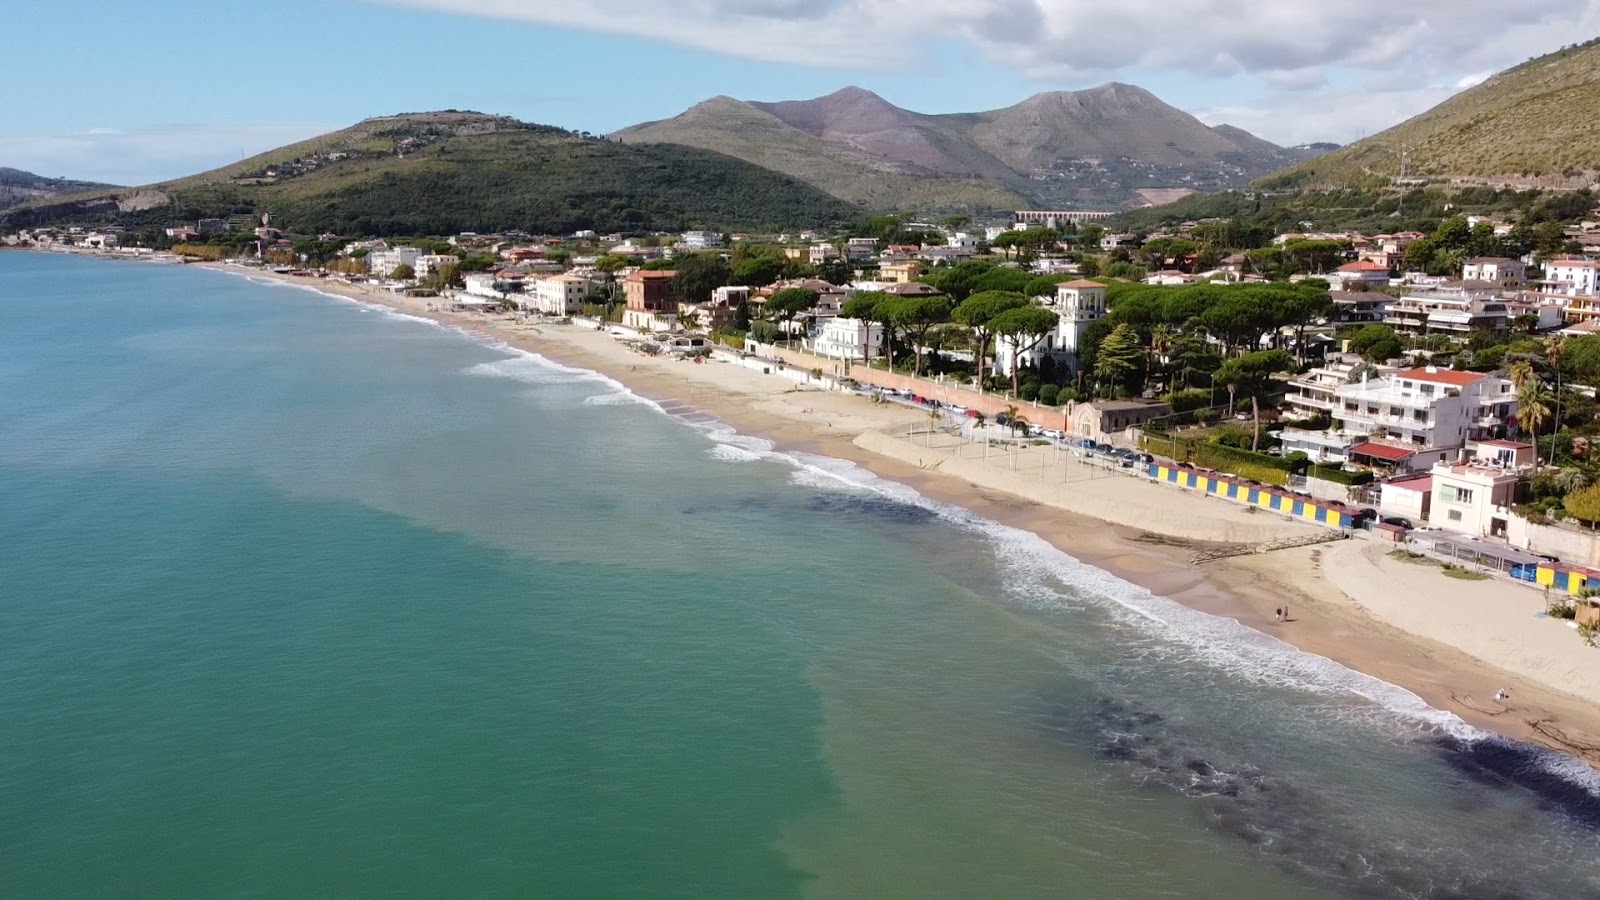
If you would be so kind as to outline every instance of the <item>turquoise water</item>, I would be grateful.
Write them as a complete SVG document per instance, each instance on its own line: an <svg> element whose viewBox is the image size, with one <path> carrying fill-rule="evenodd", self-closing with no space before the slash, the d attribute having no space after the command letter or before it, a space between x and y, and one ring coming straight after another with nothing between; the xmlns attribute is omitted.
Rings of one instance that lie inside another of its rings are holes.
<svg viewBox="0 0 1600 900"><path fill-rule="evenodd" d="M782 455L672 403L647 404L608 381L435 326L298 289L187 269L8 252L0 261L0 896L457 894L583 896L1600 897L1596 808L1581 766L1477 733L1401 691L1147 594L1017 533L927 501L837 461Z"/></svg>

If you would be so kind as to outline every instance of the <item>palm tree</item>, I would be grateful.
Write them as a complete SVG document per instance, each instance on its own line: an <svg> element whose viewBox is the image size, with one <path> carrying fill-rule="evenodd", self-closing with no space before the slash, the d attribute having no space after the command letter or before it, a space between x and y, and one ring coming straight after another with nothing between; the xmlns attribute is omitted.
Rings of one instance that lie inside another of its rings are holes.
<svg viewBox="0 0 1600 900"><path fill-rule="evenodd" d="M1531 363L1525 359L1520 359L1510 365L1507 377L1512 383L1514 387L1520 390L1525 385L1534 379L1535 373Z"/></svg>
<svg viewBox="0 0 1600 900"><path fill-rule="evenodd" d="M1555 486L1565 495L1589 486L1592 482L1592 478L1589 472L1577 467L1564 467L1554 477Z"/></svg>
<svg viewBox="0 0 1600 900"><path fill-rule="evenodd" d="M1152 328L1150 350L1152 358L1147 370L1154 370L1159 363L1163 371L1162 385L1164 389L1170 388L1168 374L1166 370L1172 349L1175 335L1170 327L1163 323Z"/></svg>
<svg viewBox="0 0 1600 900"><path fill-rule="evenodd" d="M1546 339L1544 346L1546 359L1555 377L1554 404L1553 420L1557 433L1561 428L1562 368L1566 340L1559 334ZM1552 440L1550 452L1550 464L1555 465L1556 440Z"/></svg>
<svg viewBox="0 0 1600 900"><path fill-rule="evenodd" d="M1519 407L1519 422L1525 427L1535 446L1537 445L1538 433L1542 425L1550 417L1550 393L1541 380L1535 379L1524 382L1516 394Z"/></svg>
<svg viewBox="0 0 1600 900"><path fill-rule="evenodd" d="M1018 415L1009 418L1009 424L1013 432L1021 436L1026 436L1031 424L1023 417Z"/></svg>

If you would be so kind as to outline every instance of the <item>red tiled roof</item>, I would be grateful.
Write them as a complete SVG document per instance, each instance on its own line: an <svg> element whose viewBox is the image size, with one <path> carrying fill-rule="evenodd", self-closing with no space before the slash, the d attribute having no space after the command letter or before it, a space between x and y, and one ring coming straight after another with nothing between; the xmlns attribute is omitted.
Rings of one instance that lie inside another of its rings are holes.
<svg viewBox="0 0 1600 900"><path fill-rule="evenodd" d="M1352 455L1361 455L1396 462L1410 458L1414 455L1414 451L1409 451L1401 448L1367 442L1353 446L1348 453Z"/></svg>
<svg viewBox="0 0 1600 900"><path fill-rule="evenodd" d="M1371 271L1373 272L1380 271L1388 272L1388 268L1373 262L1365 260L1349 263L1339 267L1337 271L1348 272Z"/></svg>
<svg viewBox="0 0 1600 900"><path fill-rule="evenodd" d="M1397 373L1396 378L1459 386L1463 386L1476 383L1484 378L1484 374L1446 369L1435 369L1431 372L1425 367L1403 370Z"/></svg>
<svg viewBox="0 0 1600 900"><path fill-rule="evenodd" d="M1397 488L1405 490L1427 490L1431 485L1432 478L1431 474L1421 474L1383 483L1383 488Z"/></svg>

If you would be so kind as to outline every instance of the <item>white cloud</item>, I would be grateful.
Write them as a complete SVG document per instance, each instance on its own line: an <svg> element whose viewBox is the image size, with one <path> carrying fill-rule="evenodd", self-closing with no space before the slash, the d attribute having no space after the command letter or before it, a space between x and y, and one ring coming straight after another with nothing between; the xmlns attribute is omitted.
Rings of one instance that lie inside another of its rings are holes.
<svg viewBox="0 0 1600 900"><path fill-rule="evenodd" d="M1329 71L1371 71L1411 86L1391 92L1401 119L1426 107L1410 105L1439 95L1430 85L1457 84L1600 32L1600 0L1414 0L1406 5L1387 0L1272 0L1119 0L789 0L367 0L378 3L563 26L658 39L714 53L784 63L850 69L908 68L926 63L922 42L933 38L962 40L992 61L1052 87L1065 80L1078 85L1119 75L1124 81L1180 74L1210 78L1244 75L1254 79L1266 93L1262 111L1291 117L1295 129L1329 117L1340 126L1374 129L1397 120L1377 102L1364 105L1327 87Z"/></svg>
<svg viewBox="0 0 1600 900"><path fill-rule="evenodd" d="M238 159L330 131L340 126L304 123L234 125L174 125L127 130L96 128L72 134L34 136L0 137L0 162L47 177L62 177L127 185L138 185L190 175L233 162Z"/></svg>

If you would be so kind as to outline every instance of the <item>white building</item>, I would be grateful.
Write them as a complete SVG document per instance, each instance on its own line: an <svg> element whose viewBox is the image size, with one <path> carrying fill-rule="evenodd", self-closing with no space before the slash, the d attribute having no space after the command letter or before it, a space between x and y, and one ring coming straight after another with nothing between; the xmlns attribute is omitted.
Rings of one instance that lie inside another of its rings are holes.
<svg viewBox="0 0 1600 900"><path fill-rule="evenodd" d="M1339 390L1360 379L1360 373L1365 372L1380 378L1400 371L1398 367L1373 366L1368 370L1368 365L1357 353L1331 354L1325 363L1289 381L1289 389L1284 398L1284 403L1289 407L1288 416L1299 419L1309 419L1321 414L1330 415L1343 404L1338 395Z"/></svg>
<svg viewBox="0 0 1600 900"><path fill-rule="evenodd" d="M435 254L426 254L418 256L413 266L417 279L427 279L437 275L448 266L458 265L461 261L459 257L453 255Z"/></svg>
<svg viewBox="0 0 1600 900"><path fill-rule="evenodd" d="M1432 526L1476 536L1506 537L1512 507L1517 504L1522 487L1537 466L1534 445L1498 440L1478 442L1470 459L1438 462L1431 469L1431 508L1427 517Z"/></svg>
<svg viewBox="0 0 1600 900"><path fill-rule="evenodd" d="M1458 289L1452 290L1439 290L1426 293L1408 294L1390 302L1383 321L1397 331L1405 334L1447 333L1465 335L1479 328L1499 332L1509 327L1511 314L1505 301L1498 298L1493 290Z"/></svg>
<svg viewBox="0 0 1600 900"><path fill-rule="evenodd" d="M1286 450L1301 450L1319 461L1356 463L1400 471L1424 471L1435 462L1455 458L1469 442L1487 440L1505 432L1518 409L1513 386L1507 379L1470 372L1429 367L1400 370L1379 378L1366 377L1334 390L1339 403L1331 412L1335 426L1324 432L1303 432L1287 428L1281 437Z"/></svg>
<svg viewBox="0 0 1600 900"><path fill-rule="evenodd" d="M846 241L846 256L853 261L862 261L872 259L878 253L878 240L870 237L852 237Z"/></svg>
<svg viewBox="0 0 1600 900"><path fill-rule="evenodd" d="M1368 260L1358 260L1340 266L1327 276L1335 289L1347 290L1356 284L1363 284L1371 288L1379 288L1388 286L1391 279L1390 272L1387 267Z"/></svg>
<svg viewBox="0 0 1600 900"><path fill-rule="evenodd" d="M367 255L368 270L372 275L384 278L390 278L395 270L403 265L414 268L422 253L418 248L402 246L372 251Z"/></svg>
<svg viewBox="0 0 1600 900"><path fill-rule="evenodd" d="M1507 288L1520 286L1526 279L1526 265L1519 260L1499 257L1479 257L1468 260L1463 266L1462 280L1495 283Z"/></svg>
<svg viewBox="0 0 1600 900"><path fill-rule="evenodd" d="M1600 293L1600 261L1594 261L1578 259L1556 259L1545 263L1545 280L1555 291L1573 295L1591 295Z"/></svg>
<svg viewBox="0 0 1600 900"><path fill-rule="evenodd" d="M1106 286L1094 281L1080 279L1058 285L1056 297L1049 306L1059 317L1056 330L1046 335L1038 345L1018 356L1014 343L1002 337L996 340L996 371L1009 375L1016 364L1031 365L1048 355L1059 363L1077 369L1077 352L1090 325L1107 315Z"/></svg>
<svg viewBox="0 0 1600 900"><path fill-rule="evenodd" d="M575 314L580 309L589 289L589 280L577 275L566 274L549 276L534 280L531 284L530 306L542 313L559 316Z"/></svg>
<svg viewBox="0 0 1600 900"><path fill-rule="evenodd" d="M717 232L704 230L682 232L680 245L684 250L697 251L721 247L723 242L721 234Z"/></svg>
<svg viewBox="0 0 1600 900"><path fill-rule="evenodd" d="M808 251L808 262L813 265L819 265L839 256L837 248L830 244L824 243L818 243L811 246Z"/></svg>
<svg viewBox="0 0 1600 900"><path fill-rule="evenodd" d="M882 328L880 324L852 318L833 317L824 320L811 344L813 352L824 357L849 361L864 361L873 357L882 343Z"/></svg>
<svg viewBox="0 0 1600 900"><path fill-rule="evenodd" d="M967 233L957 233L948 237L948 246L959 250L968 254L973 254L977 251L978 239Z"/></svg>

